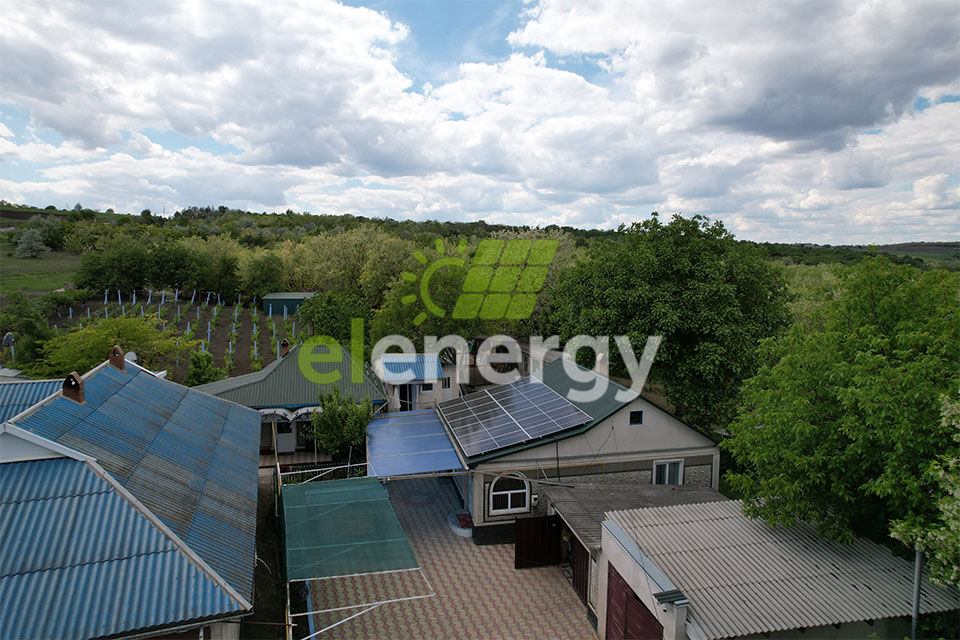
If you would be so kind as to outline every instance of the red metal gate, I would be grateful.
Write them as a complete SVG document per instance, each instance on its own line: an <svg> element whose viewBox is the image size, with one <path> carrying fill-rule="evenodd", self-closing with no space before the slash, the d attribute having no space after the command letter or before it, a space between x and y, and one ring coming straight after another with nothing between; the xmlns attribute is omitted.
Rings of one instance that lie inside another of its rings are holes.
<svg viewBox="0 0 960 640"><path fill-rule="evenodd" d="M663 629L660 623L640 600L615 568L610 563L608 573L606 640L663 640Z"/></svg>
<svg viewBox="0 0 960 640"><path fill-rule="evenodd" d="M515 569L559 564L561 552L560 539L561 524L559 515L517 518L515 525Z"/></svg>

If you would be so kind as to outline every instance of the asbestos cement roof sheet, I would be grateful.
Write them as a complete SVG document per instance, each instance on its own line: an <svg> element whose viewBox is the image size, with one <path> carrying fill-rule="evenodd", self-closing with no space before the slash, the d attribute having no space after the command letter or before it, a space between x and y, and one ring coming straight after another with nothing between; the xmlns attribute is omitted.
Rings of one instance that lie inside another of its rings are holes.
<svg viewBox="0 0 960 640"><path fill-rule="evenodd" d="M14 425L92 457L245 599L252 600L255 553L256 512L260 419L258 412L157 377L128 361L125 372L104 364L84 376L85 401L83 405L57 395L16 420Z"/></svg>
<svg viewBox="0 0 960 640"><path fill-rule="evenodd" d="M727 500L720 492L710 489L668 485L604 483L584 483L572 487L542 484L538 490L547 496L550 503L588 549L597 551L601 545L601 530L606 511L610 511L696 503L713 502ZM576 482L576 477L564 479L570 482Z"/></svg>
<svg viewBox="0 0 960 640"><path fill-rule="evenodd" d="M7 639L32 638L92 638L187 623L191 621L243 611L245 606L208 575L170 538L87 462L61 458L0 464L0 594L0 637Z"/></svg>
<svg viewBox="0 0 960 640"><path fill-rule="evenodd" d="M352 365L350 352L342 348L342 358L337 362L305 362L303 366L312 368L317 374L335 376L335 381L322 384L308 379L301 370L300 362L302 343L290 349L287 355L276 360L260 371L194 387L194 389L252 408L282 407L287 408L311 407L317 405L320 394L338 389L343 396L359 401L368 397L373 405L386 402L382 386L367 368L361 364L360 381L356 383L352 378Z"/></svg>
<svg viewBox="0 0 960 640"><path fill-rule="evenodd" d="M817 535L814 528L805 524L776 529L742 514L739 500L609 512L608 518L620 526L690 601L689 616L709 640L911 615L913 563L894 556L887 548L861 538L846 546ZM956 588L940 589L924 581L919 609L924 613L960 609L960 593Z"/></svg>
<svg viewBox="0 0 960 640"><path fill-rule="evenodd" d="M0 384L0 422L4 421L15 416L30 407L59 391L62 385L62 380L40 380L36 381L13 382Z"/></svg>
<svg viewBox="0 0 960 640"><path fill-rule="evenodd" d="M367 427L367 457L368 475L380 477L430 473L439 471L460 470L464 468L444 427L434 410L390 413L373 419Z"/></svg>

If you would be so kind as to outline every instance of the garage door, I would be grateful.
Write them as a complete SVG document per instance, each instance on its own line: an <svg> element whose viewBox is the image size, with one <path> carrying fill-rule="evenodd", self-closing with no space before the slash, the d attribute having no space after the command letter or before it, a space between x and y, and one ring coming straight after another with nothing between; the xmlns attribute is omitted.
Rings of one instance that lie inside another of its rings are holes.
<svg viewBox="0 0 960 640"><path fill-rule="evenodd" d="M663 640L663 629L661 624L640 600L615 568L610 563L608 573L606 640Z"/></svg>

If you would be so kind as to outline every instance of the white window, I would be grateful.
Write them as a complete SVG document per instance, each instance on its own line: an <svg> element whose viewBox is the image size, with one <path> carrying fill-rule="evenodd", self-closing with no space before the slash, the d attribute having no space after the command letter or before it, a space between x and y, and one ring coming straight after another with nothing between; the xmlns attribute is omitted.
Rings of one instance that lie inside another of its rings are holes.
<svg viewBox="0 0 960 640"><path fill-rule="evenodd" d="M654 463L653 484L678 485L682 485L683 468L683 464L682 460L669 460L665 461L657 461Z"/></svg>
<svg viewBox="0 0 960 640"><path fill-rule="evenodd" d="M423 382L425 383L421 383L421 391L424 392L432 392L434 385L432 382L430 383Z"/></svg>
<svg viewBox="0 0 960 640"><path fill-rule="evenodd" d="M445 389L450 389L451 387L451 378L449 377L446 377L442 378L442 388Z"/></svg>
<svg viewBox="0 0 960 640"><path fill-rule="evenodd" d="M490 486L489 511L491 515L500 515L529 512L530 499L530 484L519 474L512 473L496 478Z"/></svg>

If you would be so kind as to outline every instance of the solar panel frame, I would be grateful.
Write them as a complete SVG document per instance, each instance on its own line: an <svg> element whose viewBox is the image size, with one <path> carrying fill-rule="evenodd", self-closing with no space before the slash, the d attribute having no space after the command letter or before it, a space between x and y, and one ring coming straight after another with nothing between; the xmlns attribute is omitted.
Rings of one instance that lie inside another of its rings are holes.
<svg viewBox="0 0 960 640"><path fill-rule="evenodd" d="M528 377L508 384L481 391L440 403L437 410L448 425L465 455L471 457L513 445L531 441L588 423L592 418L555 391L538 380Z"/></svg>

